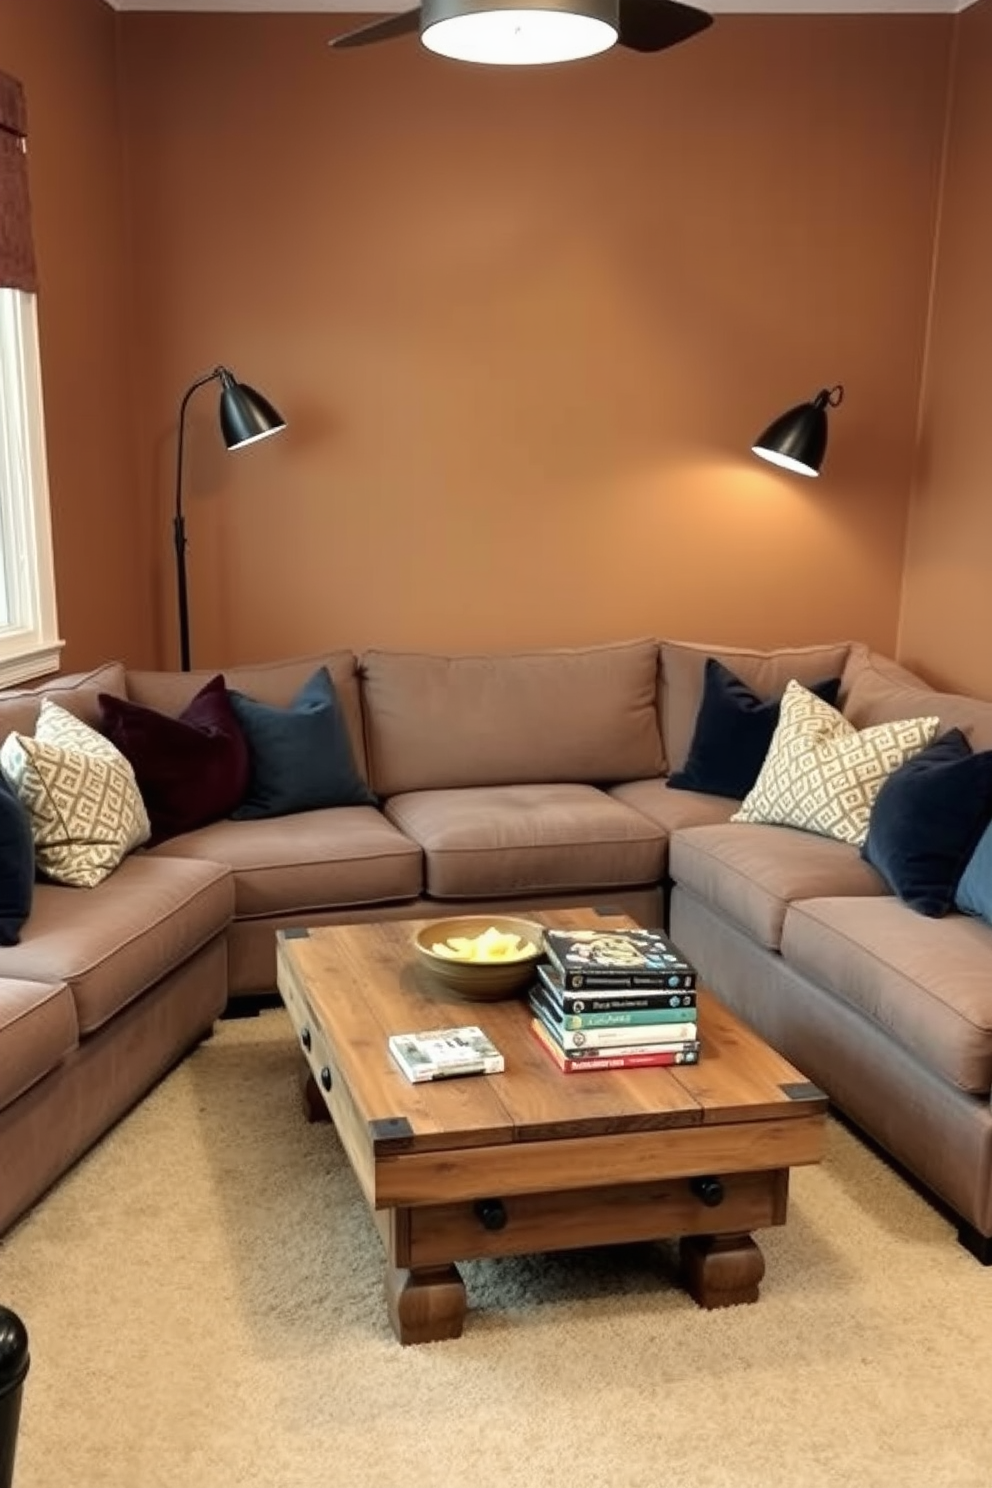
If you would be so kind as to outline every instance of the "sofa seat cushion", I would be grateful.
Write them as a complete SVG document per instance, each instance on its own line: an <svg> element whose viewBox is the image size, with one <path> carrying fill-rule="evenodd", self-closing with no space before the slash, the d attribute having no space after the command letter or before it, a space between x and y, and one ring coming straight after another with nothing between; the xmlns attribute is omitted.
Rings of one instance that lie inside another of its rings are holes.
<svg viewBox="0 0 992 1488"><path fill-rule="evenodd" d="M673 880L725 916L766 948L778 950L787 907L794 900L831 895L883 896L888 892L882 877L861 858L855 846L793 828L730 822L725 825L691 827L676 833L670 843L670 874Z"/></svg>
<svg viewBox="0 0 992 1488"><path fill-rule="evenodd" d="M389 818L424 849L427 892L436 898L463 899L642 885L659 882L665 851L665 834L646 817L594 787L577 783L467 788L406 793L391 798L384 807Z"/></svg>
<svg viewBox="0 0 992 1488"><path fill-rule="evenodd" d="M153 848L152 856L172 855L209 861L229 867L234 879L235 914L238 919L259 918L336 907L393 902L416 898L422 890L422 852L374 807L359 806L329 808L268 819L218 822Z"/></svg>
<svg viewBox="0 0 992 1488"><path fill-rule="evenodd" d="M992 928L967 917L953 914L939 920L920 916L897 899L815 898L789 907L782 936L782 956L796 969L863 1013L929 1068L936 1070L961 1090L987 1097L992 1083Z"/></svg>
<svg viewBox="0 0 992 1488"><path fill-rule="evenodd" d="M147 852L128 857L108 880L89 890L44 884L37 885L32 913L22 932L21 943L4 951L3 962L6 975L54 982L63 979L71 988L81 1035L91 1034L227 927L233 911L233 887L228 872L215 864L158 858Z"/></svg>
<svg viewBox="0 0 992 1488"><path fill-rule="evenodd" d="M662 864L662 876L668 872L668 839L675 830L685 827L721 823L729 820L739 803L731 799L687 790L671 789L665 779L649 779L619 784L608 789L610 796L642 814L663 831L666 840L665 855Z"/></svg>
<svg viewBox="0 0 992 1488"><path fill-rule="evenodd" d="M52 984L3 978L0 982L0 1111L58 1065L78 1044L78 1025L72 993L65 983Z"/></svg>

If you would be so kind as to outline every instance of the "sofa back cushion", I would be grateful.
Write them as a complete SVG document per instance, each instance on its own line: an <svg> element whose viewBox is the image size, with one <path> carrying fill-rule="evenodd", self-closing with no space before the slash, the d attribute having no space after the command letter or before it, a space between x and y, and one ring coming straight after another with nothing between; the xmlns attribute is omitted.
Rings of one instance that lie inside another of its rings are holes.
<svg viewBox="0 0 992 1488"><path fill-rule="evenodd" d="M685 766L703 696L706 659L711 656L732 672L762 698L781 698L789 681L795 679L807 687L842 674L851 648L851 642L841 642L810 646L763 650L663 640L660 646L659 710L664 750L670 772L681 771Z"/></svg>
<svg viewBox="0 0 992 1488"><path fill-rule="evenodd" d="M361 702L355 655L349 649L285 661L224 668L223 675L227 687L261 703L287 708L320 666L327 667L347 727L356 766L365 779L367 772ZM198 691L215 675L215 671L130 671L126 673L127 695L132 701L175 717L183 711Z"/></svg>
<svg viewBox="0 0 992 1488"><path fill-rule="evenodd" d="M852 655L843 679L840 696L842 712L858 728L901 718L931 713L939 716L941 731L960 728L974 751L992 750L992 703L962 695L938 691L890 660L859 647Z"/></svg>
<svg viewBox="0 0 992 1488"><path fill-rule="evenodd" d="M608 646L501 654L455 656L373 650L362 656L363 688L372 787L382 796L423 789L546 783L606 783L657 776L663 771L663 759L656 712L658 648L654 641L646 640Z"/></svg>
<svg viewBox="0 0 992 1488"><path fill-rule="evenodd" d="M126 698L125 668L122 662L110 662L89 672L68 674L47 680L32 688L0 691L0 744L11 731L33 736L37 724L42 700L46 697L90 726L98 728L100 724L99 694L103 692Z"/></svg>

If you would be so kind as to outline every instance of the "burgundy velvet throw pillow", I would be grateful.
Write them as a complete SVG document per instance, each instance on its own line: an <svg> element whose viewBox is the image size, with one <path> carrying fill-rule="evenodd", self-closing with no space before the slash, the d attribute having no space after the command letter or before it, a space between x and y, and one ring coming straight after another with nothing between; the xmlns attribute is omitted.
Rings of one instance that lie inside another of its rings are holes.
<svg viewBox="0 0 992 1488"><path fill-rule="evenodd" d="M232 707L223 674L211 679L176 718L106 693L98 694L103 731L131 763L150 819L153 845L230 815L246 794L249 776L249 755L246 739Z"/></svg>

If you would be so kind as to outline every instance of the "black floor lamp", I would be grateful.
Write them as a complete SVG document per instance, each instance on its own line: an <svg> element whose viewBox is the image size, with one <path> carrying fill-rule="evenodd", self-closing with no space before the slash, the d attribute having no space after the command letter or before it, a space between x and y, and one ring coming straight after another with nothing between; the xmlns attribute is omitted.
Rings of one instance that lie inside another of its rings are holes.
<svg viewBox="0 0 992 1488"><path fill-rule="evenodd" d="M23 1386L29 1367L29 1342L26 1327L18 1315L4 1306L0 1306L0 1488L12 1488L14 1462L16 1450Z"/></svg>
<svg viewBox="0 0 992 1488"><path fill-rule="evenodd" d="M183 395L180 406L177 455L174 530L174 541L176 561L181 666L184 671L190 670L189 616L185 554L186 550L185 522L182 507L183 453L185 416L188 401L197 388L218 379L222 387L219 414L222 436L228 450L238 449L280 431L285 427L285 420L263 396L249 386L238 382L227 368L219 366L192 383Z"/></svg>

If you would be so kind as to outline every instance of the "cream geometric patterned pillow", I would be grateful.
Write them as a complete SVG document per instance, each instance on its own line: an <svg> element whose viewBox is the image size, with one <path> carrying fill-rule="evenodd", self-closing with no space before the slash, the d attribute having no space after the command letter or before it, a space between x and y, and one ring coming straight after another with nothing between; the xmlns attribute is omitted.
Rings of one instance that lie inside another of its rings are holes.
<svg viewBox="0 0 992 1488"><path fill-rule="evenodd" d="M866 840L871 807L886 777L931 742L940 727L939 718L930 716L885 723L857 730L842 715L795 680L788 683L780 707L779 721L757 781L731 820L788 825L860 846Z"/></svg>
<svg viewBox="0 0 992 1488"><path fill-rule="evenodd" d="M0 769L30 814L37 868L52 880L76 886L93 887L109 875L129 851L149 839L149 820L130 764L109 740L47 699L42 704L35 737L10 733L0 748Z"/></svg>
<svg viewBox="0 0 992 1488"><path fill-rule="evenodd" d="M76 749L86 754L112 762L128 772L135 783L136 800L134 806L133 840L128 850L147 841L150 835L150 824L131 764L123 754L107 737L49 699L45 697L41 703L39 716L35 730L35 739L64 749Z"/></svg>

